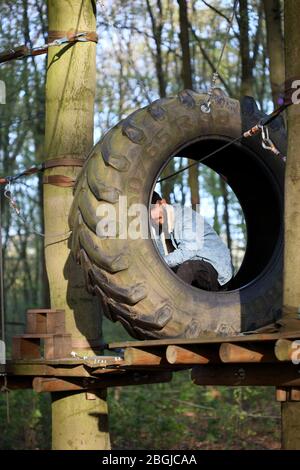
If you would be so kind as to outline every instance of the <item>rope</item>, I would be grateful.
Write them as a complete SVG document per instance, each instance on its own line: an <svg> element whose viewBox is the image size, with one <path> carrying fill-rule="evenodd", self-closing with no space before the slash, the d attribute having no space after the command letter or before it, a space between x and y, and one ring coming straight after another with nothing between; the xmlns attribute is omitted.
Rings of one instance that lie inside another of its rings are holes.
<svg viewBox="0 0 300 470"><path fill-rule="evenodd" d="M203 159L198 160L187 166L182 168L179 170L157 181L157 183L160 183L175 176L192 167L201 163L219 152L232 145L243 137L243 133L242 135L227 143L218 149L210 153L202 158Z"/></svg>
<svg viewBox="0 0 300 470"><path fill-rule="evenodd" d="M229 38L230 31L232 27L235 14L238 3L238 0L234 0L234 3L231 17L230 18L227 29L225 38L217 64L215 68L215 72L213 73L211 82L210 87L207 94L208 95L207 100L206 102L201 105L201 111L205 113L210 113L211 99L213 92L214 88L215 90L217 80L219 76L219 70L221 63Z"/></svg>
<svg viewBox="0 0 300 470"><path fill-rule="evenodd" d="M248 130L244 132L240 136L233 140L227 143L218 149L205 156L201 159L196 161L191 164L186 166L175 172L157 181L159 183L171 178L196 165L204 161L238 141L242 138L248 138L262 132L263 136L262 143L263 148L270 151L281 158L285 163L286 158L276 147L269 137L267 126L269 124L275 119L284 111L294 103L292 101L288 101L283 104L272 112L271 114L263 118L254 126Z"/></svg>
<svg viewBox="0 0 300 470"><path fill-rule="evenodd" d="M73 158L69 156L69 158L58 158L47 161L39 165L24 170L16 175L0 178L0 185L3 184L7 185L4 191L4 196L8 199L10 207L13 209L24 225L28 227L29 225L26 220L22 217L21 212L12 194L11 187L14 182L25 176L30 176L39 172L41 172L48 168L51 168L59 166L83 166L84 159ZM66 43L70 43L74 44L78 41L91 41L96 42L95 34L97 38L96 32L93 32L94 37L87 37L91 32L79 32L74 35L74 31L78 31L78 27L82 11L82 2L75 30L71 30L65 37L55 40L45 46L46 50L51 46L57 46ZM66 237L63 239L52 243L58 243L68 239L72 231L49 235L38 231L34 229L29 230L35 234L44 238ZM67 81L70 68L70 64L72 59L72 54L71 56L66 77L66 81ZM59 112L57 112L56 119L54 128L55 130L58 120ZM57 31L52 33L55 35L61 33ZM65 91L65 87L63 88L63 95ZM37 51L41 48L34 48ZM50 144L49 155L50 153L51 145ZM0 56L0 64L1 62L1 54Z"/></svg>
<svg viewBox="0 0 300 470"><path fill-rule="evenodd" d="M58 167L71 166L81 167L84 165L85 159L79 158L74 158L74 156L61 158L58 155L57 157L46 161L37 166L31 167L20 172L15 175L11 176L7 176L0 178L0 185L14 183L19 179L25 176L30 176L39 172L44 172L46 169ZM62 174L58 176L63 176Z"/></svg>
<svg viewBox="0 0 300 470"><path fill-rule="evenodd" d="M66 44L74 44L77 42L98 42L97 34L93 31L81 31L76 33L74 30L69 30L71 31L65 32L56 31L54 32L49 31L50 37L52 32L52 37L56 37L58 38L42 46L35 47L30 49L25 45L14 48L4 52L0 54L0 64L16 59L22 59L27 58L31 56L36 56L41 55L47 53L49 47L56 46L60 46Z"/></svg>

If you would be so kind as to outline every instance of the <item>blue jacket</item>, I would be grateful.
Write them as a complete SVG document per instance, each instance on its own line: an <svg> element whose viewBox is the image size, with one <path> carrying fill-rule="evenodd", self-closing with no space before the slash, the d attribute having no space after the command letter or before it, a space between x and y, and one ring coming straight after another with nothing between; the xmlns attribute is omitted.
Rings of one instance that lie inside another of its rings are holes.
<svg viewBox="0 0 300 470"><path fill-rule="evenodd" d="M218 281L220 285L226 284L232 277L233 271L230 253L228 248L215 231L198 212L186 207L168 205L168 221L167 230L164 229L162 235L156 239L159 250L166 262L171 268L179 265L188 260L203 260L211 264L216 270L218 274ZM174 251L168 254L164 240L168 235L175 249Z"/></svg>

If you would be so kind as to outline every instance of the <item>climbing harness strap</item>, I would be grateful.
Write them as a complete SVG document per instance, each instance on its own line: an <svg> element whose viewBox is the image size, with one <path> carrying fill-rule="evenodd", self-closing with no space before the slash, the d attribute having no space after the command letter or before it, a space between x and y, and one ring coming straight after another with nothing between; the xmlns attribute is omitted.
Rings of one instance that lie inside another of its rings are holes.
<svg viewBox="0 0 300 470"><path fill-rule="evenodd" d="M8 50L0 54L0 64L7 62L14 59L23 59L32 56L36 56L44 54L48 52L49 47L56 46L60 46L64 44L73 44L77 42L98 42L98 34L94 31L81 31L77 32L74 30L67 31L49 31L48 41L50 41L45 45L32 48L29 48L25 45L19 46Z"/></svg>

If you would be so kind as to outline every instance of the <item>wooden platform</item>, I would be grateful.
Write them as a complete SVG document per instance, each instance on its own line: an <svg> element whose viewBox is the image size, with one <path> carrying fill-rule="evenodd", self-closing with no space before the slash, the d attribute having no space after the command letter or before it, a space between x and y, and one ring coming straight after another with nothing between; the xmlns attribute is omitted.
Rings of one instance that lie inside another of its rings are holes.
<svg viewBox="0 0 300 470"><path fill-rule="evenodd" d="M273 341L282 338L295 339L300 338L300 328L299 331L278 333L263 333L257 334L245 333L233 336L208 335L204 335L194 339L170 338L171 339L134 341L118 342L108 343L108 349L118 349L130 347L145 347L149 348L162 345L166 346L169 345L205 344L214 343L232 342L236 343L238 342Z"/></svg>
<svg viewBox="0 0 300 470"><path fill-rule="evenodd" d="M293 397L300 395L297 391L300 385L300 332L290 332L255 334L243 334L231 337L217 336L203 336L196 339L173 339L117 342L106 345L106 355L98 356L53 358L25 359L8 361L5 369L10 387L32 386L37 392L46 392L76 390L88 391L109 387L155 383L170 381L173 373L182 370L191 369L191 379L195 385L228 385L232 386L251 385L267 385L279 387L282 392L280 396ZM287 388L294 391L286 393Z"/></svg>

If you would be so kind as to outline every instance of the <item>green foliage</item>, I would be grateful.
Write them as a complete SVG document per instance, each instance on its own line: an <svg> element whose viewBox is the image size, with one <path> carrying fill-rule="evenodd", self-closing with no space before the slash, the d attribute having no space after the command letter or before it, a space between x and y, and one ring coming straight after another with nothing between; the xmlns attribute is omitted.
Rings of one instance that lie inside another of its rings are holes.
<svg viewBox="0 0 300 470"><path fill-rule="evenodd" d="M35 393L30 390L9 391L8 402L9 400L9 423L7 419L7 396L4 392L0 396L0 449L11 449L15 450L28 449L50 449L51 424L50 417L50 396Z"/></svg>
<svg viewBox="0 0 300 470"><path fill-rule="evenodd" d="M272 389L264 388L197 387L192 384L188 372L177 372L171 383L134 387L115 388L109 391L110 425L113 446L120 449L135 448L151 449L168 448L267 448L279 446L279 405L274 402ZM157 6L159 2L149 1L156 20L156 31L146 8L144 0L107 2L106 11L98 10L97 27L100 39L97 49L97 88L95 130L95 138L135 109L147 104L145 89L153 100L159 97L157 58L158 27L161 23L160 49L163 73L167 94L174 94L182 89L181 60L178 26L178 4L176 0L163 0L161 17ZM1 194L3 210L2 219L3 232L8 349L12 335L23 333L24 311L29 307L48 306L43 273L43 239L33 235L32 229L43 230L41 181L33 178L26 181L28 185L17 185L14 189L26 225L11 210ZM0 140L0 176L15 173L21 168L28 167L43 160L45 59L41 56L32 60L12 62L1 67L0 79L5 81L7 89L7 105L1 105ZM0 449L45 449L50 447L50 396L44 394L38 395L28 390L9 392L10 424L6 419L6 395L0 394ZM211 63L216 64L228 23L200 0L194 0L189 3L193 33L190 38L194 86L196 90L208 88L212 73ZM43 44L46 40L46 3L28 0L8 0L0 4L0 22L1 49L9 49L18 44ZM211 206L211 221L218 232L225 232L223 197L219 179L210 169L201 164L199 172L200 200ZM236 21L219 71L225 87L233 97L239 97L241 84L238 27ZM254 75L255 92L263 109L270 107L270 87L266 57L265 24L258 45ZM237 267L240 261L240 253L245 247L246 229L241 209L233 193L229 191L229 208L231 236L237 253L234 261ZM163 194L174 202L185 202L189 192L187 177L183 173L162 186ZM104 341L117 341L131 339L120 325L114 325L106 320L104 326ZM251 54L258 24L258 2L251 0L250 29ZM212 4L228 16L233 2L228 0L215 0ZM166 170L171 172L186 164L181 157Z"/></svg>
<svg viewBox="0 0 300 470"><path fill-rule="evenodd" d="M201 387L193 385L190 380L189 371L175 373L171 383L118 388L109 391L110 424L111 436L114 449L211 449L246 449L279 448L279 416L280 409L274 398L274 388L244 387L237 388L221 387Z"/></svg>

